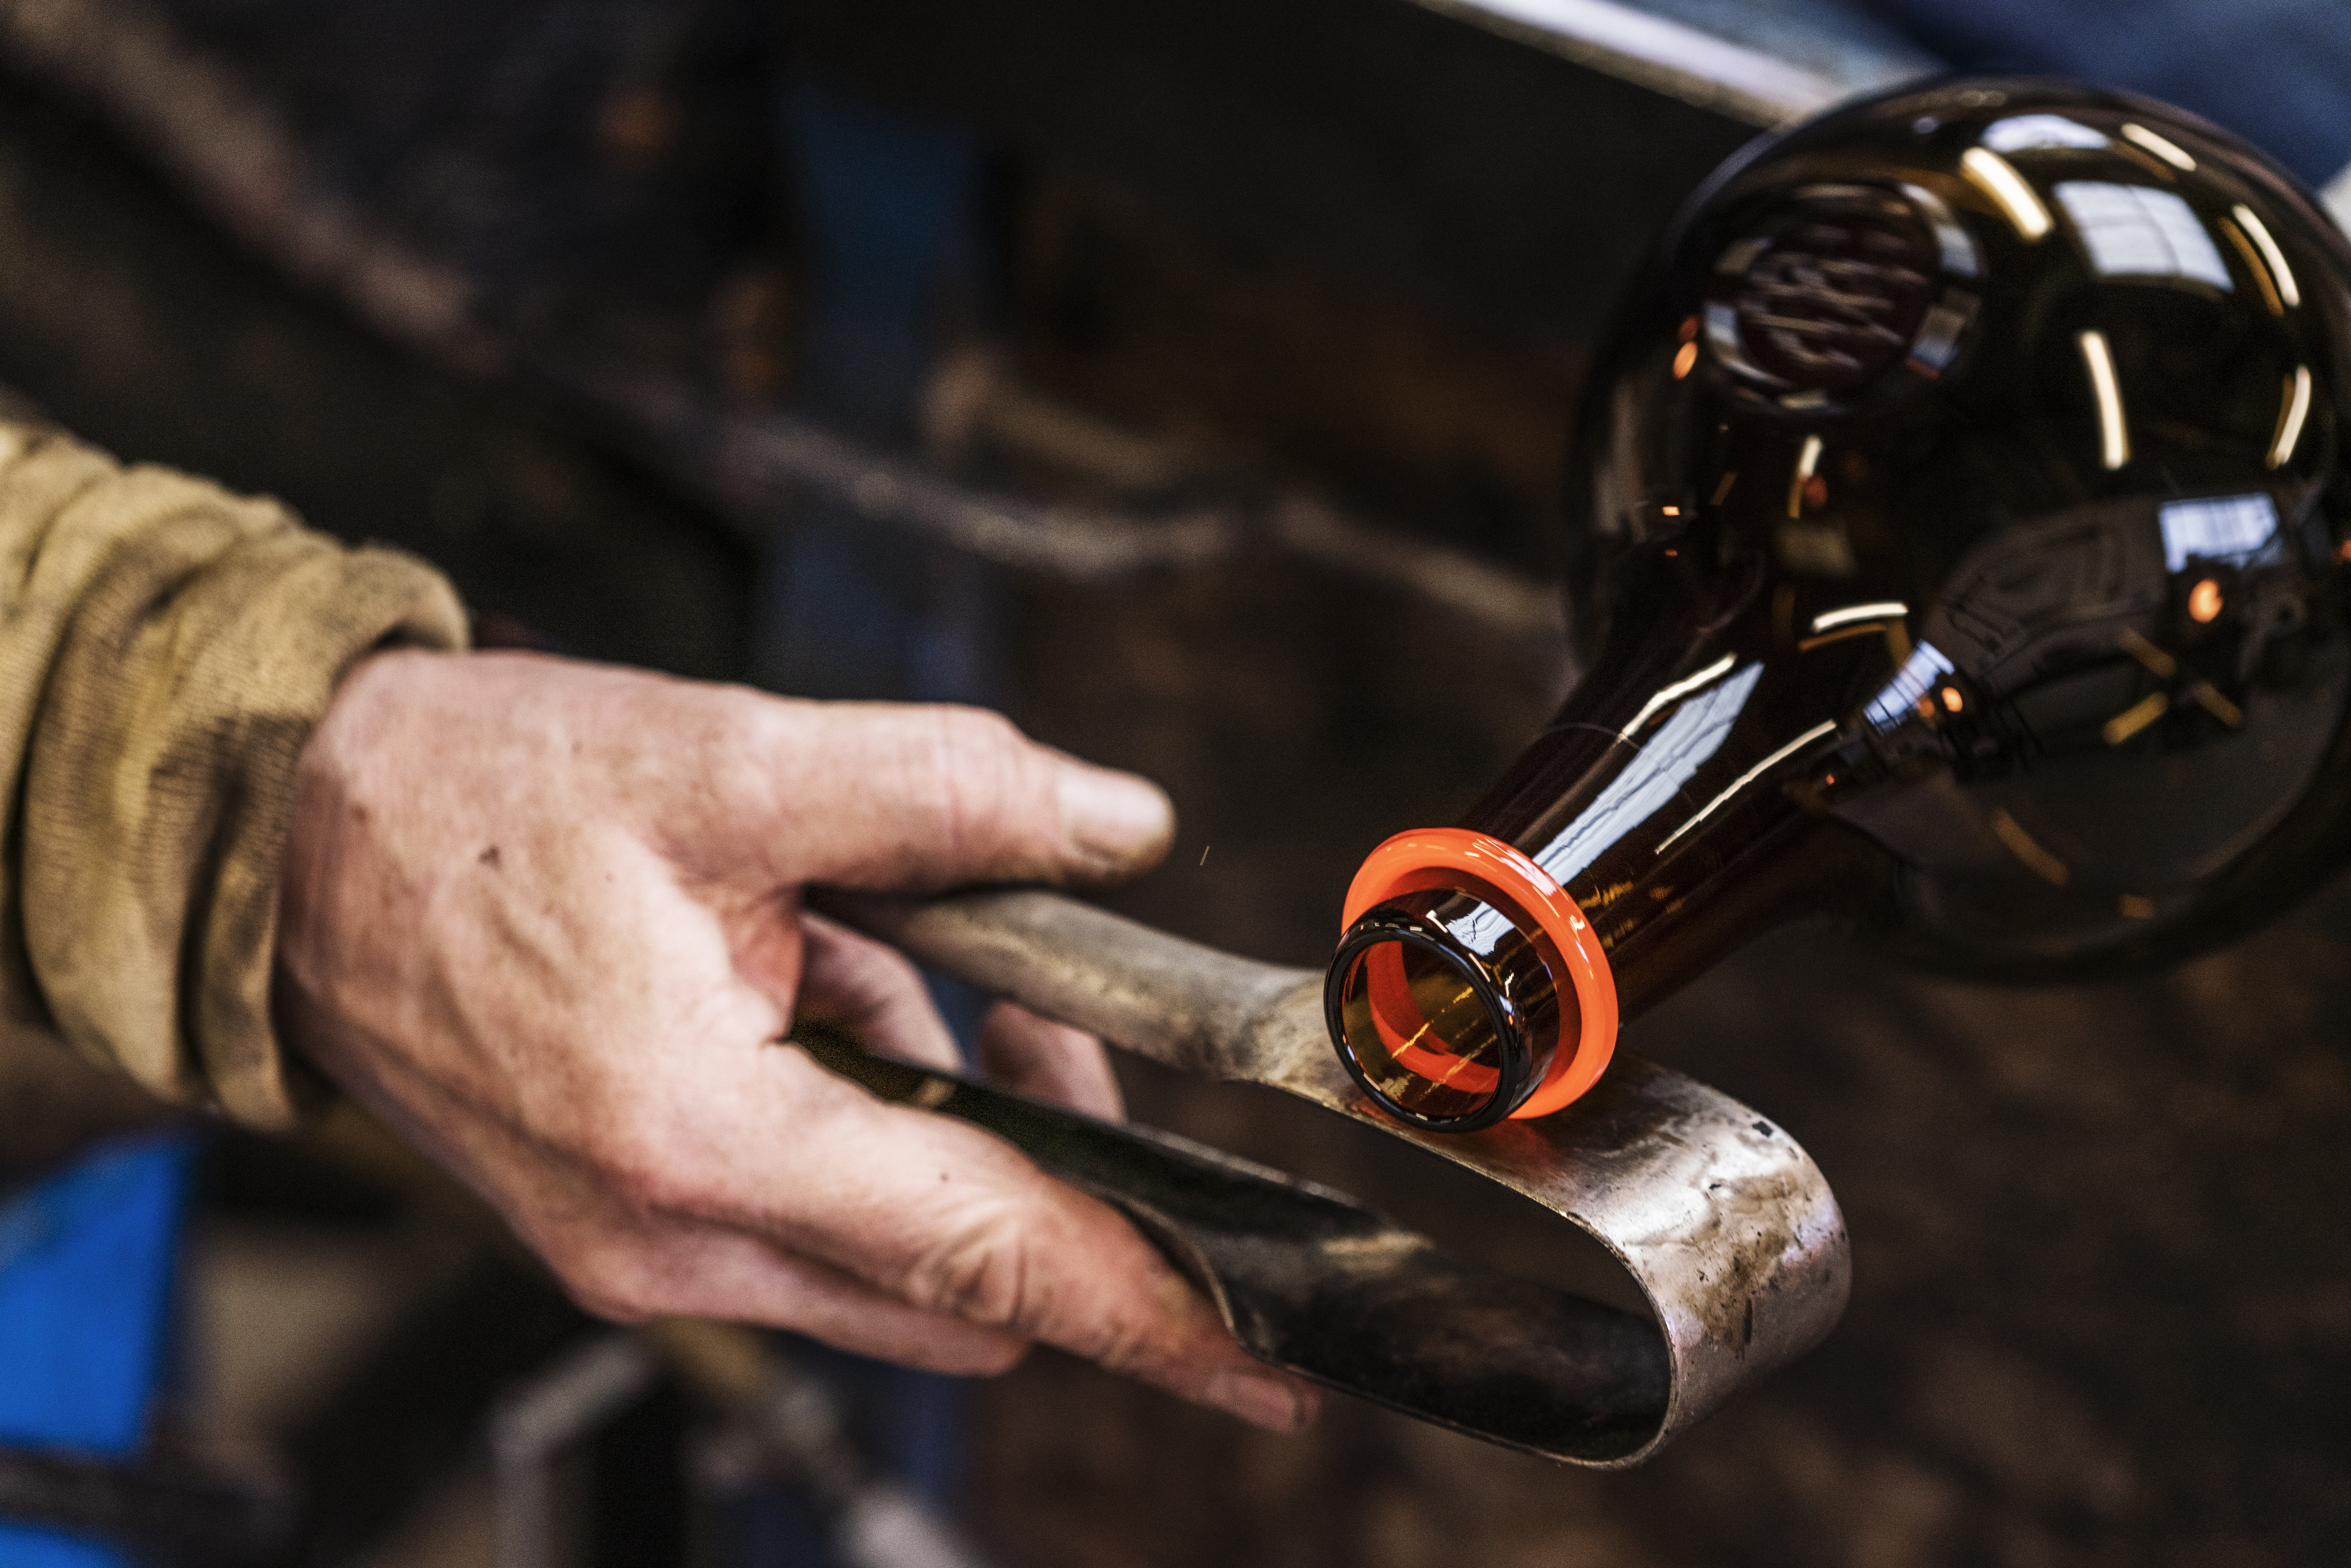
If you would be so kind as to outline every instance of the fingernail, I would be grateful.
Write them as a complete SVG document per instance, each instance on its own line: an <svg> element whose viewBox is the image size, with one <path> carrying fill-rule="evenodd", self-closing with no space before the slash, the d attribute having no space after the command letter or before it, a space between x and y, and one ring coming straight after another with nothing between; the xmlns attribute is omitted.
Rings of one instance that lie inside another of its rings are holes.
<svg viewBox="0 0 2351 1568"><path fill-rule="evenodd" d="M1202 1387L1201 1400L1262 1428L1282 1434L1293 1434L1303 1429L1311 1420L1320 1403L1306 1390L1274 1376L1231 1372L1213 1373Z"/></svg>
<svg viewBox="0 0 2351 1568"><path fill-rule="evenodd" d="M1064 765L1057 787L1057 801L1063 837L1071 853L1091 870L1106 873L1141 868L1156 862L1172 840L1175 826L1172 803L1158 787L1134 776L1078 764Z"/></svg>

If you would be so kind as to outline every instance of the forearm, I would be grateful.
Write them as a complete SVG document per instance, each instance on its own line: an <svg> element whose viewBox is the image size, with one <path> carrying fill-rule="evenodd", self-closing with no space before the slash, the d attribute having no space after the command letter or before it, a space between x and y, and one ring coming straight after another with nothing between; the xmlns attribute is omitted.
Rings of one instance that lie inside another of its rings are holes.
<svg viewBox="0 0 2351 1568"><path fill-rule="evenodd" d="M269 992L279 864L290 820L296 760L342 673L371 650L392 643L450 649L463 643L463 612L444 581L421 563L385 549L351 550L302 528L287 509L160 468L129 467L55 434L0 423L0 784L11 829L0 851L0 1002L16 1039L50 1037L164 1103L215 1107L256 1126L290 1123L302 1091L270 1028Z"/></svg>

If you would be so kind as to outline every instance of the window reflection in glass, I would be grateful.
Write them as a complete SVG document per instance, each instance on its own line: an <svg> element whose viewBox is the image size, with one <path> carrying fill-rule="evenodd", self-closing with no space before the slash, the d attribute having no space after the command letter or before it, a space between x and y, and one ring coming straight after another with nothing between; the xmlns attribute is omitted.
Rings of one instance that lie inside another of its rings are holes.
<svg viewBox="0 0 2351 1568"><path fill-rule="evenodd" d="M2279 521L2273 500L2265 492L2248 495L2174 502L2161 506L2158 516L2168 572L2183 571L2191 557L2235 565L2242 564L2265 549L2277 534Z"/></svg>
<svg viewBox="0 0 2351 1568"><path fill-rule="evenodd" d="M2102 149L2111 145L2108 136L2076 120L2063 116L2049 114L2029 114L2002 119L1987 127L1980 140L1982 145L1999 153L2064 149Z"/></svg>
<svg viewBox="0 0 2351 1568"><path fill-rule="evenodd" d="M2074 181L2056 183L2053 192L2083 241L2095 269L2102 276L2189 278L2229 293L2233 286L2225 265L2210 235L2185 200L2172 192L2110 183Z"/></svg>

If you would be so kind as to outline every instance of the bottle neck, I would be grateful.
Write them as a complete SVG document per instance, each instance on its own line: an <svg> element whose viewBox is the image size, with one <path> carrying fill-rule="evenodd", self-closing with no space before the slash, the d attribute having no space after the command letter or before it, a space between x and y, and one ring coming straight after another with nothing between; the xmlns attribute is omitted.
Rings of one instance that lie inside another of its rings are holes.
<svg viewBox="0 0 2351 1568"><path fill-rule="evenodd" d="M1840 735L1845 692L1867 673L1848 653L1794 662L1803 646L1772 635L1759 570L1689 569L1663 546L1621 608L1607 654L1488 797L1457 827L1399 833L1368 856L1349 892L1343 940L1325 985L1325 1011L1343 1063L1375 1103L1422 1126L1463 1131L1561 1109L1593 1084L1613 1052L1618 1023L1762 931L1841 898L1883 891L1892 866L1886 856L1823 810L1823 793L1866 758L1866 739Z"/></svg>
<svg viewBox="0 0 2351 1568"><path fill-rule="evenodd" d="M1882 853L1817 810L1817 781L1836 776L1837 727L1816 684L1771 664L1753 593L1728 604L1717 594L1690 591L1675 559L1660 559L1642 591L1628 597L1608 656L1573 692L1552 720L1460 825L1510 845L1554 879L1590 923L1614 979L1621 1015L1629 1018L1677 985L1771 927L1882 887L1888 868Z"/></svg>

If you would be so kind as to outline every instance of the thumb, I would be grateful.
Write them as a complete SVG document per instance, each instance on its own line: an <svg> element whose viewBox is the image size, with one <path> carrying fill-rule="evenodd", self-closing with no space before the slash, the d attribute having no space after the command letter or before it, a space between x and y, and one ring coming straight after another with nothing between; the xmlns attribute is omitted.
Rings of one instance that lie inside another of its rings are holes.
<svg viewBox="0 0 2351 1568"><path fill-rule="evenodd" d="M1173 807L1159 787L1134 775L1093 766L1029 740L1001 716L972 708L940 706L781 702L766 751L772 809L766 814L778 831L770 852L778 879L880 890L913 890L982 881L1102 882L1136 874L1158 862L1174 838Z"/></svg>

